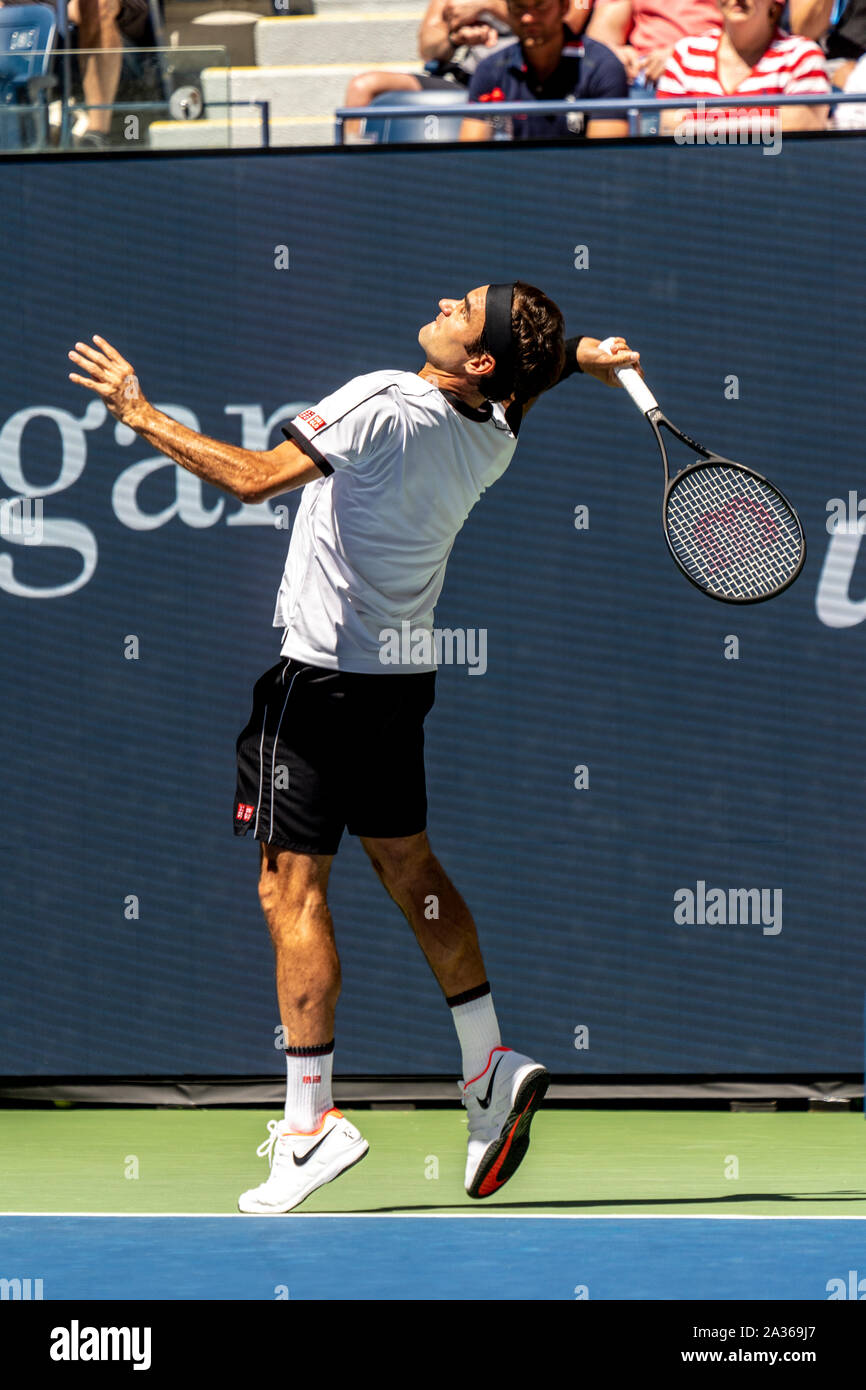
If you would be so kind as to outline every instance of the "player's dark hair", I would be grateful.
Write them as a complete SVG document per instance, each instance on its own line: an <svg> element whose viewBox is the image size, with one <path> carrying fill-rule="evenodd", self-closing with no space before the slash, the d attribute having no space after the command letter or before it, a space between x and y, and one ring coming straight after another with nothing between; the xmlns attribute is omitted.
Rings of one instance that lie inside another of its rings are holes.
<svg viewBox="0 0 866 1390"><path fill-rule="evenodd" d="M555 384L561 375L565 364L564 323L562 314L554 302L538 289L524 282L516 281L512 302L513 369L507 386L503 384L492 399L503 400L513 396L522 401L528 401ZM470 355L490 351L483 332L467 350Z"/></svg>

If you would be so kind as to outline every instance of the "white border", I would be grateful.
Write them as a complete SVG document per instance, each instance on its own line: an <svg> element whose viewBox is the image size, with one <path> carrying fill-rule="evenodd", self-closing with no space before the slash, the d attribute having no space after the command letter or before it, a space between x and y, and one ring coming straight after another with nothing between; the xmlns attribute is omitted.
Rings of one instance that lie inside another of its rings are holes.
<svg viewBox="0 0 866 1390"><path fill-rule="evenodd" d="M172 1218L181 1219L259 1219L274 1220L276 1216L283 1217L326 1220L338 1219L387 1220L395 1219L416 1220L488 1219L566 1221L648 1220L687 1221L834 1221L839 1222L866 1221L866 1215L780 1215L692 1213L683 1214L629 1213L584 1214L580 1213L519 1213L491 1210L486 1212L465 1211L420 1213L410 1212L294 1212L270 1214L247 1214L236 1212L168 1212L0 1211L0 1219L8 1217L82 1217L112 1219Z"/></svg>

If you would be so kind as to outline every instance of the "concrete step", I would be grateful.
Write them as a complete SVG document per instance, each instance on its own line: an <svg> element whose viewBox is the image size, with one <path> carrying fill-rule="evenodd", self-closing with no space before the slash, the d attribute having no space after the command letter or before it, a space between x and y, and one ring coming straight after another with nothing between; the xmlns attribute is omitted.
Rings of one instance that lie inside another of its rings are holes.
<svg viewBox="0 0 866 1390"><path fill-rule="evenodd" d="M411 9L401 12L376 9L365 13L345 11L307 17L260 19L256 25L255 36L256 60L262 66L289 64L301 65L347 63L363 65L394 62L419 63L418 32L423 12Z"/></svg>
<svg viewBox="0 0 866 1390"><path fill-rule="evenodd" d="M167 41L172 47L211 45L225 47L229 63L234 66L248 66L256 64L255 30L261 16L241 11L212 11L190 21L176 21L166 27Z"/></svg>
<svg viewBox="0 0 866 1390"><path fill-rule="evenodd" d="M258 148L262 146L262 124L260 116L235 113L231 119L207 118L183 121L155 121L149 127L149 140L151 148L160 150L223 149ZM317 118L279 117L270 121L270 146L324 146L333 144L334 122L329 117Z"/></svg>
<svg viewBox="0 0 866 1390"><path fill-rule="evenodd" d="M164 11L164 20L167 30L178 23L187 23L205 15L226 10L247 13L255 17L271 17L274 12L272 4L267 0L224 0L224 4L218 0L166 0Z"/></svg>
<svg viewBox="0 0 866 1390"><path fill-rule="evenodd" d="M202 73L202 90L206 109L209 115L223 116L226 101L268 100L271 117L331 117L336 108L344 104L347 83L360 71L357 64L336 64L332 65L306 66L207 68ZM370 63L360 65L366 70L399 71L421 71L420 63L412 65L387 63Z"/></svg>
<svg viewBox="0 0 866 1390"><path fill-rule="evenodd" d="M264 17L284 17L297 14L329 16L342 13L357 15L382 11L410 13L417 13L419 25L427 6L414 0L166 0L164 13L166 25L189 21L201 15L224 9L249 12Z"/></svg>
<svg viewBox="0 0 866 1390"><path fill-rule="evenodd" d="M382 10L405 10L416 9L420 20L427 8L426 3L422 3L416 6L411 0L315 0L315 10L318 15L329 15L333 13L342 11L372 13Z"/></svg>

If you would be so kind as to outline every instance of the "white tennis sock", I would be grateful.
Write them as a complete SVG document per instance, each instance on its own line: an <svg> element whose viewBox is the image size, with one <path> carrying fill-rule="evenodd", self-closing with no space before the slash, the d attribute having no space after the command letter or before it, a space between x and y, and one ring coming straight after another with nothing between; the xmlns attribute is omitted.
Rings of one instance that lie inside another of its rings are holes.
<svg viewBox="0 0 866 1390"><path fill-rule="evenodd" d="M468 1082L480 1074L486 1066L492 1049L501 1044L500 1034L489 984L485 984L447 999L457 1032L462 1052L463 1078Z"/></svg>
<svg viewBox="0 0 866 1390"><path fill-rule="evenodd" d="M310 1133L317 1129L326 1113L334 1106L331 1092L334 1040L325 1045L286 1049L287 1077L287 1089L285 1109L285 1120L293 1132Z"/></svg>

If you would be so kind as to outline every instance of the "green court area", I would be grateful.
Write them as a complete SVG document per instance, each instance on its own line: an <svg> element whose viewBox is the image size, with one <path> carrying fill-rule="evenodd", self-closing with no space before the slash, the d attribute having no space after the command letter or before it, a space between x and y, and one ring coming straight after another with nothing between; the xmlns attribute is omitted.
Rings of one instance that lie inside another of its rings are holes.
<svg viewBox="0 0 866 1390"><path fill-rule="evenodd" d="M465 1124L462 1110L346 1110L369 1142L371 1150L363 1162L307 1199L301 1210L306 1213L516 1213L590 1215L866 1216L866 1125L862 1114L579 1110L548 1107L535 1120L529 1154L520 1170L499 1196L484 1202L471 1201L464 1192ZM136 1213L235 1213L238 1193L266 1179L268 1161L255 1155L276 1110L83 1108L0 1110L0 1210L7 1212Z"/></svg>

